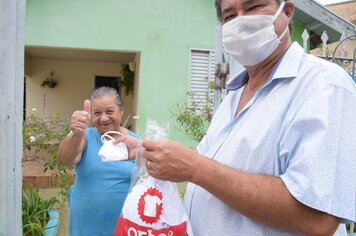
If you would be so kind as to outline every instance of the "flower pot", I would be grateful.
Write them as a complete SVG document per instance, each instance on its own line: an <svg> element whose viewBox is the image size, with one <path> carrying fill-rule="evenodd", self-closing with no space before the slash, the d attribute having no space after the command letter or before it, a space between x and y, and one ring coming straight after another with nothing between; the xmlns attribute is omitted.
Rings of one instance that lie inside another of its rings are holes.
<svg viewBox="0 0 356 236"><path fill-rule="evenodd" d="M56 234L57 234L60 222L58 210L57 212L55 209L51 209L48 213L50 217L49 221L48 221L43 235L46 236L56 236Z"/></svg>

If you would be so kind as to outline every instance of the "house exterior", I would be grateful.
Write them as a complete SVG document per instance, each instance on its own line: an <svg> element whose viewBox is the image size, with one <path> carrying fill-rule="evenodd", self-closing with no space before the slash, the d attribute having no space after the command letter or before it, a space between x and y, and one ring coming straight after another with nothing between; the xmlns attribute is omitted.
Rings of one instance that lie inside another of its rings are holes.
<svg viewBox="0 0 356 236"><path fill-rule="evenodd" d="M30 0L26 4L25 65L26 87L26 102L25 109L28 114L34 107L39 113L50 112L60 112L69 117L74 110L83 109L83 102L94 87L96 76L121 77L121 65L128 63L135 65L135 82L133 95L127 96L121 92L126 108L124 120L138 133L142 133L147 119L153 119L159 122L171 122L171 138L179 138L174 130L174 120L171 116L169 110L176 103L185 101L188 84L190 53L192 48L213 50L214 46L214 39L216 19L212 2L202 0L181 0L177 1L169 0L153 0L143 1L139 0L121 1L113 0L97 1L77 0L48 1ZM41 83L53 72L58 83L55 88L41 87Z"/></svg>
<svg viewBox="0 0 356 236"><path fill-rule="evenodd" d="M338 3L326 5L326 7L334 12L339 15L351 22L351 23L356 24L356 1L351 0L347 0Z"/></svg>
<svg viewBox="0 0 356 236"><path fill-rule="evenodd" d="M213 78L215 61L214 52L216 27L217 23L213 1L199 0L132 0L128 1L116 0L95 1L81 0L30 0L26 2L25 67L25 110L28 115L34 108L40 113L48 113L59 112L69 117L73 111L83 109L83 102L88 96L89 92L105 78L116 83L122 79L121 66L129 63L131 70L135 72L134 93L127 96L121 87L121 93L125 106L125 115L122 121L135 132L142 134L147 120L152 119L162 123L170 122L170 138L192 146L194 142L187 140L183 134L176 130L177 124L170 111L176 104L186 102L188 90L200 89L204 85L204 78ZM292 35L292 40L302 43L301 35L306 27L303 20L307 14L301 1L295 1L297 5L301 4L296 13ZM53 88L40 86L48 77L52 77L59 83ZM307 16L318 23L318 27L324 25L311 16Z"/></svg>
<svg viewBox="0 0 356 236"><path fill-rule="evenodd" d="M346 33L335 42L328 40L326 44L322 47L317 48L310 51L311 54L317 55L321 55L325 46L324 52L326 57L330 60L334 55L336 59L341 58L336 62L352 75L356 83L356 77L355 66L353 62L355 60L356 52L356 30L355 26L356 20L356 2L354 1L347 0L334 4L324 6L335 14L350 22L350 24L354 26L354 31L344 32Z"/></svg>
<svg viewBox="0 0 356 236"><path fill-rule="evenodd" d="M348 1L343 1L339 3L327 5L326 7L337 14L350 22L355 25L356 23L356 1L346 0ZM345 47L346 55L344 56L351 58L354 56L354 50L356 50L356 38L355 33L356 35L356 28L354 34L355 37L349 39L346 43ZM333 52L334 48L338 45L338 42L328 45L329 50ZM338 48L338 53L341 54L341 47Z"/></svg>

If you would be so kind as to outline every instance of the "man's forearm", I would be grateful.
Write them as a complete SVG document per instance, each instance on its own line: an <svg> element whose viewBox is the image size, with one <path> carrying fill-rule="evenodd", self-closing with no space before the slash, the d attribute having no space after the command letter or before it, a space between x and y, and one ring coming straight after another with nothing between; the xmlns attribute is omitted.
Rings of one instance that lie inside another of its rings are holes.
<svg viewBox="0 0 356 236"><path fill-rule="evenodd" d="M339 223L338 218L316 210L305 205L296 200L290 193L281 178L277 177L250 174L239 171L223 165L213 160L200 156L199 161L200 168L192 177L190 181L202 187L231 207L248 217L256 221L278 228L289 231L298 232L304 235L332 235Z"/></svg>

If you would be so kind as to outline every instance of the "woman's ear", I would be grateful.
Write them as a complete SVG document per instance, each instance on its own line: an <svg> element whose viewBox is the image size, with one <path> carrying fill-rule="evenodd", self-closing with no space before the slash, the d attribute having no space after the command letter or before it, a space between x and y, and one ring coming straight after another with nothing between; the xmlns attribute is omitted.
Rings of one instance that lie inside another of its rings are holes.
<svg viewBox="0 0 356 236"><path fill-rule="evenodd" d="M292 18L294 13L294 8L295 6L293 2L291 1L287 1L285 2L284 11L286 15L289 20L290 22Z"/></svg>

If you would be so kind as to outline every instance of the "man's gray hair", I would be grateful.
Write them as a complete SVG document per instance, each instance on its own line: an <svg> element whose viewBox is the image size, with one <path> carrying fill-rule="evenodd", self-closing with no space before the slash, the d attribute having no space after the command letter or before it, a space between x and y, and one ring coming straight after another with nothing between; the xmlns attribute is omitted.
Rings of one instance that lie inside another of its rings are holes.
<svg viewBox="0 0 356 236"><path fill-rule="evenodd" d="M215 7L218 20L221 22L223 21L222 16L221 1L223 0L214 0L214 3ZM282 1L286 1L284 0L277 0L280 4Z"/></svg>
<svg viewBox="0 0 356 236"><path fill-rule="evenodd" d="M95 99L101 98L105 96L109 95L113 96L116 102L116 103L119 107L123 107L123 104L121 99L116 89L112 88L113 87L101 86L103 87L98 87L91 91L89 98L91 101Z"/></svg>

